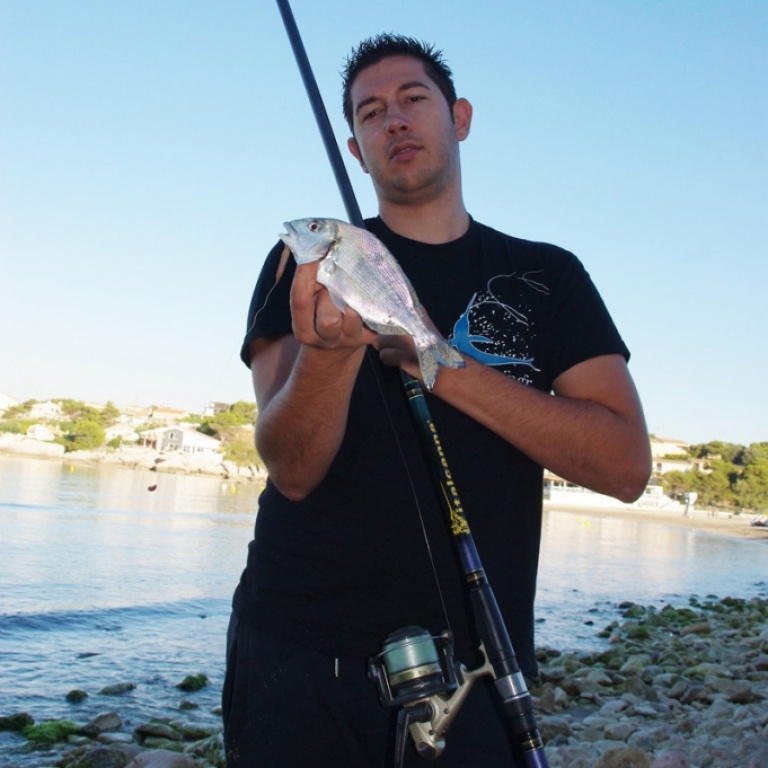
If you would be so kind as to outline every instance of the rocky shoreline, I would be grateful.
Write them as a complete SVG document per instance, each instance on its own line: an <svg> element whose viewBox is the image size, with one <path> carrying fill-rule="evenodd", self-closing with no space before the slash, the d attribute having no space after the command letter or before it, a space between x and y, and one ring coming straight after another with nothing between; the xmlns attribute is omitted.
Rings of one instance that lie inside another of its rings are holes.
<svg viewBox="0 0 768 768"><path fill-rule="evenodd" d="M65 453L63 446L16 435L0 435L0 455L18 458L55 460L72 464L103 465L178 474L187 474L221 478L233 481L255 481L264 483L266 479L266 468L255 464L241 465L231 461L224 460L222 455L187 453L179 451L163 451L138 447L105 448L89 451L74 451Z"/></svg>
<svg viewBox="0 0 768 768"><path fill-rule="evenodd" d="M220 478L232 482L255 482L263 486L267 478L266 468L260 465L241 465L215 457L133 447L64 453L62 446L16 435L0 435L0 456L27 459L45 459L73 464L116 466L129 469ZM750 526L752 515L696 508L686 516L677 509L642 507L617 503L615 507L570 506L544 502L544 508L585 517L609 517L640 520L702 530L716 534L768 541L768 527Z"/></svg>
<svg viewBox="0 0 768 768"><path fill-rule="evenodd" d="M550 768L766 768L768 758L768 600L758 597L748 600L709 597L704 599L691 598L687 606L643 607L629 602L618 606L618 618L602 631L606 650L582 654L539 648L540 677L529 684ZM31 718L23 713L0 713L0 729L20 731L12 737L28 768L224 768L219 708L202 714L185 698L166 718L151 720L132 729L124 724L118 706L85 723L64 725L60 742L33 741L34 730L24 730ZM0 768L19 765L0 755Z"/></svg>

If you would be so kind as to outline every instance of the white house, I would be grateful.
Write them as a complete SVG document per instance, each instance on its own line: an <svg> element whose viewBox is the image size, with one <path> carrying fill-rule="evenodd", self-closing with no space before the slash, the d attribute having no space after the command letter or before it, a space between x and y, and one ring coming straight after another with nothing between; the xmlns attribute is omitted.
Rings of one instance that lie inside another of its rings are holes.
<svg viewBox="0 0 768 768"><path fill-rule="evenodd" d="M55 439L56 435L52 429L45 425L41 424L33 424L26 430L26 436L35 440L49 442Z"/></svg>
<svg viewBox="0 0 768 768"><path fill-rule="evenodd" d="M651 437L650 442L651 452L654 459L668 456L673 458L673 456L683 458L687 456L690 448L689 444L683 441L657 437Z"/></svg>
<svg viewBox="0 0 768 768"><path fill-rule="evenodd" d="M210 401L208 405L204 411L203 416L208 417L212 417L230 410L230 405L226 403Z"/></svg>
<svg viewBox="0 0 768 768"><path fill-rule="evenodd" d="M30 413L30 418L35 419L60 419L64 416L60 404L52 401L47 401L40 403L36 403L32 405Z"/></svg>
<svg viewBox="0 0 768 768"><path fill-rule="evenodd" d="M187 411L161 406L152 408L150 416L151 420L155 421L172 422L180 421L188 416L188 412Z"/></svg>
<svg viewBox="0 0 768 768"><path fill-rule="evenodd" d="M109 442L119 437L122 442L131 442L135 443L139 441L139 435L130 424L119 424L121 423L105 428L105 438L107 442Z"/></svg>
<svg viewBox="0 0 768 768"><path fill-rule="evenodd" d="M4 413L7 409L19 404L18 401L15 399L0 392L0 414Z"/></svg>
<svg viewBox="0 0 768 768"><path fill-rule="evenodd" d="M120 420L124 423L128 423L136 425L142 424L150 420L151 409L147 407L135 405L120 408L121 415Z"/></svg>
<svg viewBox="0 0 768 768"><path fill-rule="evenodd" d="M141 433L140 440L142 445L162 451L179 451L184 453L203 454L215 454L219 452L221 447L221 441L215 439L189 428L177 425L149 430Z"/></svg>

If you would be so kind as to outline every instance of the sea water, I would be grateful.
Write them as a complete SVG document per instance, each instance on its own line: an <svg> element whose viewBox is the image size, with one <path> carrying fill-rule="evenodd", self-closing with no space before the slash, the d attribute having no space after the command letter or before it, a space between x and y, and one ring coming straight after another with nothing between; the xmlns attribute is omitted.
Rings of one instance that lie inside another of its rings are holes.
<svg viewBox="0 0 768 768"><path fill-rule="evenodd" d="M167 715L184 695L174 686L188 674L205 673L211 684L193 696L205 714L218 704L224 672L225 638L232 593L243 567L257 509L259 486L247 483L235 484L218 479L35 459L0 457L0 716L26 710L38 721L66 717L81 722L114 706L97 694L102 687L130 681L137 687L118 702L121 716L135 726L152 716ZM648 605L686 605L691 596L768 596L767 542L726 537L637 519L618 519L552 510L545 512L537 606L537 642L562 649L591 650L606 644L597 634L618 616L617 603L629 600ZM0 733L0 765L10 765L4 757L19 744L10 735ZM65 695L76 687L91 694L81 705L68 705ZM509 557L515 558L515 541L509 542Z"/></svg>

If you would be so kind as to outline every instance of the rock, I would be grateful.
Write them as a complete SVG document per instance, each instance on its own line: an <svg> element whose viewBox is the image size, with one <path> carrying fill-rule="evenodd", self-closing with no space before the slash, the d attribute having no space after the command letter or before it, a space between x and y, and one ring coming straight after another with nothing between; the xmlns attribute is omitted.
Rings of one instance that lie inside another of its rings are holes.
<svg viewBox="0 0 768 768"><path fill-rule="evenodd" d="M704 679L708 677L716 677L731 678L733 674L730 669L722 664L703 662L685 670L684 675L689 678Z"/></svg>
<svg viewBox="0 0 768 768"><path fill-rule="evenodd" d="M650 759L645 752L635 747L616 747L610 749L601 755L594 764L594 768L649 768L651 763Z"/></svg>
<svg viewBox="0 0 768 768"><path fill-rule="evenodd" d="M122 725L122 721L119 715L115 711L98 715L88 722L82 729L82 733L92 738L109 731L117 731Z"/></svg>
<svg viewBox="0 0 768 768"><path fill-rule="evenodd" d="M560 717L554 716L550 717L542 718L538 724L541 737L545 744L555 739L556 736L560 735L568 737L573 735L573 730L567 719Z"/></svg>
<svg viewBox="0 0 768 768"><path fill-rule="evenodd" d="M549 648L536 649L541 675L531 686L535 715L551 768L768 768L768 600L719 600L709 597L703 603L693 599L689 607L654 609L628 604L622 626L615 622L613 641L608 649L597 653L565 653ZM190 711L181 704L169 704L168 717L148 721L129 733L119 729L98 733L96 742L81 734L69 736L65 742L30 745L38 765L77 768L225 768L220 720L221 706L210 709L210 720L198 709ZM105 761L104 766L87 764L87 756ZM634 632L639 626L648 630L645 638ZM132 712L122 718L129 723L136 715Z"/></svg>
<svg viewBox="0 0 768 768"><path fill-rule="evenodd" d="M96 747L89 750L81 757L73 763L70 764L70 768L124 768L128 764L129 758L120 752L111 749L107 747Z"/></svg>
<svg viewBox="0 0 768 768"><path fill-rule="evenodd" d="M208 684L209 681L206 675L202 673L199 673L195 675L189 675L184 678L184 680L177 684L177 687L187 692L193 692L199 690Z"/></svg>
<svg viewBox="0 0 768 768"><path fill-rule="evenodd" d="M626 742L637 729L637 725L627 720L626 721L614 722L607 725L604 730L605 736L612 741L622 741Z"/></svg>
<svg viewBox="0 0 768 768"><path fill-rule="evenodd" d="M690 634L697 634L702 635L711 633L711 625L707 622L702 622L698 623L695 623L682 628L680 632L681 636L684 636Z"/></svg>
<svg viewBox="0 0 768 768"><path fill-rule="evenodd" d="M655 758L649 768L690 768L690 763L683 752L675 751L664 752Z"/></svg>
<svg viewBox="0 0 768 768"><path fill-rule="evenodd" d="M115 696L131 691L135 689L135 684L129 682L127 683L120 683L104 687L99 691L99 695Z"/></svg>
<svg viewBox="0 0 768 768"><path fill-rule="evenodd" d="M619 671L622 675L641 675L651 660L649 656L644 654L637 654L629 658L621 667Z"/></svg>
<svg viewBox="0 0 768 768"><path fill-rule="evenodd" d="M182 723L177 727L185 741L199 741L208 738L217 734L222 728L218 725L195 723Z"/></svg>
<svg viewBox="0 0 768 768"><path fill-rule="evenodd" d="M0 717L0 731L21 731L25 728L34 724L34 718L29 714L25 712L23 713L17 713L12 715Z"/></svg>
<svg viewBox="0 0 768 768"><path fill-rule="evenodd" d="M138 726L135 730L135 733L140 736L146 738L152 737L164 739L170 741L178 741L182 739L182 734L165 722L157 721L151 721Z"/></svg>
<svg viewBox="0 0 768 768"><path fill-rule="evenodd" d="M705 701L708 699L709 695L708 689L703 685L689 685L685 692L680 698L681 703L686 704L690 704L696 701Z"/></svg>
<svg viewBox="0 0 768 768"><path fill-rule="evenodd" d="M166 750L148 750L137 755L134 760L127 765L126 768L197 768L194 759L190 758L189 756Z"/></svg>
<svg viewBox="0 0 768 768"><path fill-rule="evenodd" d="M89 696L86 692L79 689L73 689L66 694L66 700L72 703L79 703Z"/></svg>
<svg viewBox="0 0 768 768"><path fill-rule="evenodd" d="M60 458L64 455L65 449L63 445L56 443L47 442L14 434L5 433L0 436L0 448L4 453L8 453L31 457L50 458Z"/></svg>
<svg viewBox="0 0 768 768"><path fill-rule="evenodd" d="M50 720L39 724L27 726L23 731L24 736L30 741L40 744L49 744L67 740L70 735L79 733L81 729L78 725L68 720Z"/></svg>
<svg viewBox="0 0 768 768"><path fill-rule="evenodd" d="M715 693L724 695L729 701L743 703L747 703L758 698L754 693L752 687L748 681L738 680L732 680L720 678L713 678L708 684L709 689Z"/></svg>

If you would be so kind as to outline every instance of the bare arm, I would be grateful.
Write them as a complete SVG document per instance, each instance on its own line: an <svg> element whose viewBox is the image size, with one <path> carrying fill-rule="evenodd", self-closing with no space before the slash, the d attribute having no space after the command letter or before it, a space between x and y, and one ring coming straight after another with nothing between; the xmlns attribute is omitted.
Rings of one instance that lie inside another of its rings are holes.
<svg viewBox="0 0 768 768"><path fill-rule="evenodd" d="M454 370L441 367L433 393L495 432L538 463L572 482L626 501L632 501L641 494L648 480L651 466L649 442L640 401L623 357L619 355L607 355L588 360L574 366L558 377L554 383L554 396L526 386L468 358L466 368ZM375 346L380 349L383 363L401 367L412 376L419 376L419 370L408 341L399 337L381 337Z"/></svg>
<svg viewBox="0 0 768 768"><path fill-rule="evenodd" d="M334 306L326 291L315 282L317 263L297 267L291 290L291 305L294 335L260 339L251 343L251 366L259 416L256 427L256 446L267 467L272 481L285 496L294 500L302 499L321 482L338 450L345 432L350 395L367 346L376 336L364 327L358 315L348 308L343 314Z"/></svg>

